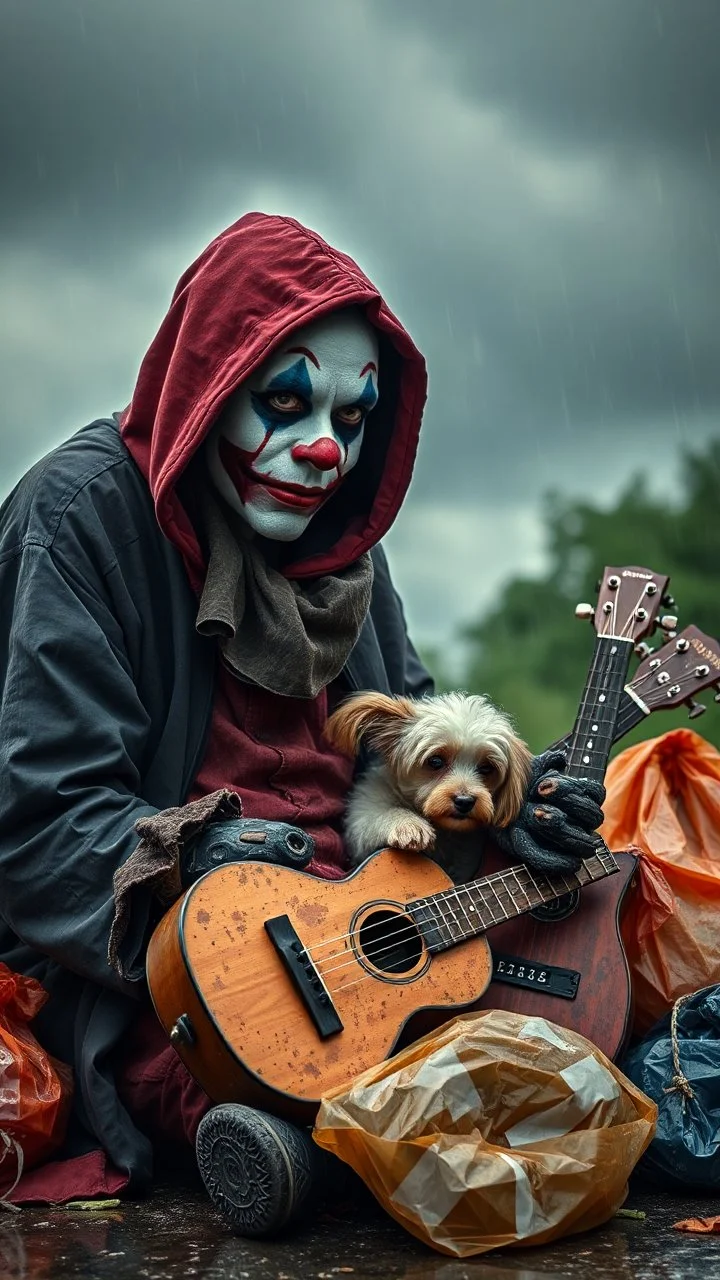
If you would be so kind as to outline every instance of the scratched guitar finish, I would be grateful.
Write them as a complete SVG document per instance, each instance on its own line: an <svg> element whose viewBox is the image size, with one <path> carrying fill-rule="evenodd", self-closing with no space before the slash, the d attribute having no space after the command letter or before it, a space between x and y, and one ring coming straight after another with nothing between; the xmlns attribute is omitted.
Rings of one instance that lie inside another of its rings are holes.
<svg viewBox="0 0 720 1280"><path fill-rule="evenodd" d="M172 1037L180 1057L214 1100L242 1100L300 1119L312 1119L323 1094L391 1054L407 1018L424 1005L443 1006L442 1023L455 1006L475 1001L490 982L491 956L483 935L433 957L402 903L452 889L452 883L433 862L413 855L388 850L371 858L346 882L323 881L300 872L266 864L230 864L207 873L165 917L153 936L148 953L148 978L156 1010L169 1033L184 1013L192 1033ZM309 978L303 992L264 923L287 916L303 948L294 953L297 976ZM340 1024L326 1034L318 1030L316 1016L323 1011L322 996L327 996ZM447 907L443 937L461 934ZM388 946L386 916L391 916L396 948ZM395 973L380 967L393 964ZM371 917L382 912L380 924Z"/></svg>
<svg viewBox="0 0 720 1280"><path fill-rule="evenodd" d="M344 881L328 882L282 867L249 863L225 865L206 874L166 914L151 939L147 962L148 982L156 1011L184 1062L213 1100L239 1100L300 1120L313 1120L321 1097L461 1010L477 1007L492 978L492 958L485 934L502 939L501 951L513 953L507 935L525 919L535 929L535 916L571 898L573 909L552 931L563 957L521 950L504 958L496 977L534 988L518 994L546 999L566 1011L558 1020L581 1031L611 1057L618 1051L629 1019L629 979L618 931L619 910L635 861L600 849L573 875L546 877L521 866L501 867L471 883L455 886L435 863L417 856L384 849ZM613 736L633 645L653 628L668 580L643 568L606 569L595 614L596 651L570 746L570 771L602 777Z"/></svg>

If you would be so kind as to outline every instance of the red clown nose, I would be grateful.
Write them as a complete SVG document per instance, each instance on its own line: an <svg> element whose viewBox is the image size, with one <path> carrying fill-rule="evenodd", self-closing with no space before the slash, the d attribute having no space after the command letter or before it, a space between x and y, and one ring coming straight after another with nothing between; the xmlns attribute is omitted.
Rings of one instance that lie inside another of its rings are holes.
<svg viewBox="0 0 720 1280"><path fill-rule="evenodd" d="M329 438L321 438L309 446L298 444L291 451L291 457L297 461L309 461L318 471L328 471L337 468L341 461L341 452L337 443Z"/></svg>

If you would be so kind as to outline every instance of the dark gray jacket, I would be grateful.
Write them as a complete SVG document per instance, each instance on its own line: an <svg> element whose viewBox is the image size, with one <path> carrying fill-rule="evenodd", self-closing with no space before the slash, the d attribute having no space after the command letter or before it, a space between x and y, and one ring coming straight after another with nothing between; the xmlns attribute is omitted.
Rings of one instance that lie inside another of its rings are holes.
<svg viewBox="0 0 720 1280"><path fill-rule="evenodd" d="M107 945L113 913L112 875L138 844L133 825L139 818L184 803L203 756L213 699L215 642L199 637L194 626L197 607L180 554L159 529L148 486L120 438L114 419L92 423L36 465L21 481L0 512L0 956L12 969L38 977L52 997L34 1027L45 1046L77 1072L73 1152L102 1145L116 1166L129 1172L136 1189L147 1184L152 1174L151 1149L120 1104L112 1079L111 1056L145 997L144 959L153 903L135 898L129 944L132 980L125 981L107 965ZM342 677L347 687L417 695L431 690L431 681L408 640L401 604L391 582L384 552L374 549L375 580L370 613Z"/></svg>

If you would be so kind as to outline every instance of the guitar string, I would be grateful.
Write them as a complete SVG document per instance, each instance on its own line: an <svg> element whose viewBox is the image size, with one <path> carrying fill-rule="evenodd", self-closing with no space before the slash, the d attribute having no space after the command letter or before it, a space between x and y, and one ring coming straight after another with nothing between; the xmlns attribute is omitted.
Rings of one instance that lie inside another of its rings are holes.
<svg viewBox="0 0 720 1280"><path fill-rule="evenodd" d="M373 979L377 980L377 975L372 973L365 972L359 977L348 982L335 987L325 987L328 995L333 996L339 993L363 982ZM481 936L474 932L469 933L461 933L460 937L453 938L453 944L456 945L470 937L474 937ZM348 967L349 964L360 963L354 957L348 964L337 966L324 972L332 972L339 968Z"/></svg>
<svg viewBox="0 0 720 1280"><path fill-rule="evenodd" d="M636 602L629 612L626 622L618 636L616 627L618 606L618 596L613 597L611 601L611 611L606 616L606 626L604 632L597 632L600 638L615 638L623 640L625 630L632 631L632 621L646 592L646 588L644 585L640 590L640 594ZM590 692L590 678L586 685L580 709L575 723L579 727L586 712L587 704ZM580 735L575 732L573 742L568 753L568 768L574 767L573 755L579 752L578 740ZM608 633L608 627L612 629L609 637ZM612 655L608 654L608 659ZM608 674L607 669L604 674Z"/></svg>
<svg viewBox="0 0 720 1280"><path fill-rule="evenodd" d="M440 904L440 917L431 922L442 939L441 929L444 927L449 936L449 943L454 946L473 937L477 937L495 925L513 917L508 915L497 892L493 889L503 915L502 919L495 916L495 910L481 892L482 904L490 910L492 918L486 924L483 920L483 928L478 930L473 927L460 897L460 892L465 886L457 886L455 890L448 890L442 901L447 903L450 917L445 915ZM365 952L366 958L373 964L375 958L394 948L398 942L407 939L409 935L413 936L422 935L422 931L416 922L411 922L408 926L380 937L375 942L382 942L390 938L388 945L378 948L374 946L372 954ZM315 964L316 971L324 979L328 974L344 968L352 967L359 962L357 956L352 955L340 964L327 967L319 963ZM454 892L457 899L457 904L464 912L471 927L468 931L455 914L455 908L450 901L450 896ZM533 904L528 892L516 876L518 888L523 892L527 902L527 908L531 909ZM597 857L604 875L610 873L601 853ZM532 876L529 878L540 896L539 905L546 901L542 896L542 892ZM507 893L508 903L514 908L518 904L508 888ZM567 883L563 875L565 892L569 892L578 887ZM503 873L509 877L513 872ZM596 877L592 877L591 882L596 882ZM336 956L348 953L338 952ZM343 986L333 990L343 990ZM516 916L524 913L517 911ZM328 988L329 994L334 993ZM454 932L459 928L459 933Z"/></svg>
<svg viewBox="0 0 720 1280"><path fill-rule="evenodd" d="M563 890L545 898L541 887L528 869L521 864L518 869L510 868L466 885L459 885L444 891L439 895L430 897L433 904L437 904L440 915L433 920L421 922L426 925L430 924L439 931L448 926L451 942L458 943L481 933L510 918L504 907L501 899L492 882L509 881L513 876L517 887L525 897L528 905L520 912L515 911L515 917L527 910L584 886L582 881L578 884L568 884L564 876L556 876L564 881ZM411 919L410 923L397 930L391 930L371 940L374 955L380 955L400 942L422 933L422 928L417 922ZM482 924L481 928L463 932L457 938L449 927L451 923L458 924L454 906L450 901L453 894L457 900L457 906L466 911L460 896L462 892L467 897L472 910L476 912ZM354 964L357 958L352 954L340 964L327 967L328 961L349 956L347 947L312 962L318 973L322 977L329 973ZM482 914L472 903L469 890L472 886L479 895L484 907L490 911L491 919L486 923L482 918ZM525 872L531 885L539 895L538 901L534 904L518 876L518 870ZM599 877L590 874L592 883L610 873L602 859L602 850L584 861L584 865L596 858L604 875ZM503 915L496 917L495 910L482 891L487 886L494 893ZM406 906L432 910L427 899L417 899ZM506 891L508 903L515 909L516 901L510 890L505 883L500 887ZM359 938L361 929L341 936L347 938ZM452 917L451 922L442 910L446 903ZM385 942L389 939L388 946L377 949L377 944ZM384 921L375 926L366 927L385 927L388 922ZM312 948L299 953L309 955ZM402 919L404 912L395 918ZM540 876L548 883L548 877Z"/></svg>
<svg viewBox="0 0 720 1280"><path fill-rule="evenodd" d="M304 948L300 955L306 955L320 972L320 965L326 965L329 961L347 954L347 948L341 948L336 951L315 959L315 952L334 943L359 938L360 929L355 929L329 939L322 940L311 947ZM606 678L610 654L604 649L595 651L586 685L586 695L589 695L590 687L598 674ZM479 877L479 882L488 886L494 893L493 882L513 873L511 868L501 872L492 873L489 877ZM371 939L373 945L384 942L390 937L395 943L400 935L400 930L394 933L391 931ZM384 928L387 922L383 921L373 925L366 926L367 930ZM409 925L405 931L409 935L417 931L417 926ZM598 687L603 687L603 677ZM632 619L632 612L628 620L628 625ZM468 886L459 886L466 891ZM346 963L354 963L352 959ZM584 703L588 702L585 696Z"/></svg>
<svg viewBox="0 0 720 1280"><path fill-rule="evenodd" d="M675 655L674 651L664 659L658 658L658 665L651 671L647 671L640 677L635 679L630 686L635 689L639 689L642 684L649 680L656 679L658 675L672 659ZM685 682L691 684L699 679L695 670L684 672L675 678L675 683L681 685ZM698 691L700 691L706 686L698 685Z"/></svg>
<svg viewBox="0 0 720 1280"><path fill-rule="evenodd" d="M342 964L324 968L330 960L335 959L347 954L347 947L320 958L316 961L313 957L314 952L334 942L343 941L360 936L360 928L334 938L322 941L309 948L304 948L300 954L306 956L310 959L321 976L352 964L356 962L354 956L347 960ZM594 678L600 671L601 679L598 687L602 688L607 681L611 665L610 661L611 653L603 646L601 659L598 663L598 650L593 656L593 660L586 684L580 713L578 717L578 722L586 710ZM635 605L630 611L619 635L615 632L615 625L617 621L617 599L613 600L611 613L606 615L607 621L605 632L601 633L601 637L606 639L613 638L623 639L623 632L632 629L632 622L636 612L645 593L645 587L643 587ZM371 940L375 948L378 943L383 943L390 939L388 946L376 950L374 954L379 955L396 945L399 939L404 935L411 935L419 932L417 924L411 924L402 930L390 931ZM517 874L510 870L487 877L481 877L480 882L494 893L505 919L510 918L505 911L502 902L494 888L494 882L501 879L509 874L514 874L517 880ZM459 886L452 890L445 891L449 894L454 892L460 906L464 907L459 897L458 888L468 893L468 886ZM478 935L474 930L469 933L462 931L458 942L465 940L469 937ZM478 882L475 882L479 893L485 905L489 906L480 887ZM374 926L367 926L367 930L383 927L387 923L383 921ZM445 900L438 895L433 900L439 904ZM612 632L608 637L607 626L612 626ZM508 893L509 901L515 906L512 896ZM494 919L490 924L499 923ZM605 866L600 858L601 867ZM441 923L447 923L444 919ZM541 897L541 902L545 900Z"/></svg>
<svg viewBox="0 0 720 1280"><path fill-rule="evenodd" d="M678 652L674 650L663 658L658 658L659 665L652 670L635 676L624 688L638 692L644 683L654 678L671 662ZM614 741L617 741L636 725L636 713L641 710L632 700L630 705L620 712ZM711 683L699 685L695 684L698 678L694 670L684 672L675 677L675 683L681 687L694 684L699 693ZM649 709L662 709L662 703L658 703L653 699L654 706ZM649 691L645 691L643 695L645 702L649 702ZM668 703L668 709L673 705Z"/></svg>
<svg viewBox="0 0 720 1280"><path fill-rule="evenodd" d="M607 615L606 630L602 633L598 633L599 638L609 639L614 638L624 640L623 631L632 629L632 622L639 604L645 593L643 586L638 600L629 613L626 621L618 636L617 631L617 597L612 600L611 614ZM568 768L576 767L576 762L573 758L581 753L582 749L579 744L580 734L576 732L568 753ZM578 729L586 713L588 697L591 691L591 680L588 681L576 722ZM604 649L606 658L600 687L606 686L610 671L612 654L609 649ZM612 634L608 635L608 626Z"/></svg>
<svg viewBox="0 0 720 1280"><path fill-rule="evenodd" d="M568 879L560 874L552 878L562 882L562 892L554 893L550 899L543 896L543 888L527 867L520 866L519 868L510 868L483 878L470 887L466 884L458 884L432 899L433 905L437 903L439 914L435 919L425 920L420 924L411 918L410 923L399 929L389 931L372 940L373 946L373 955L378 956L396 946L398 942L407 941L421 933L421 924L432 924L437 930L442 942L442 927L449 933L452 946L476 936L511 918L506 910L500 895L495 888L495 883L501 882L501 891L506 893L507 901L512 908L512 919L535 906L540 906L555 897L561 897L563 892L568 893L583 887L583 881L568 884ZM328 961L347 956L348 947L312 962L321 978L356 963L356 956L352 955L339 964L328 966ZM614 860L602 850L598 850L593 856L600 864L602 876L597 878L586 865L591 859L585 859L584 864L592 883L612 872L615 868ZM516 910L516 902L514 894L509 886L513 881L524 896L528 906L522 911ZM491 915L491 920L484 920L482 910L477 908L471 901L471 887L478 893L483 905ZM482 928L475 928L466 910L462 896L470 901L470 911L477 911ZM527 876L530 885L538 895L538 901L534 903L522 881L520 881L519 870ZM497 904L502 912L502 917L498 915L483 891L487 886L495 896ZM431 910L427 899L417 899L411 904L417 908ZM470 926L469 932L456 915L456 908L460 908ZM547 876L540 875L546 886L551 883ZM378 947L378 943L385 942L389 939L388 946ZM347 934L347 937L360 936L360 930L353 934ZM459 937L454 931L454 927L460 927ZM442 909L446 904L450 917ZM387 923L383 920L382 925L375 925L376 929ZM402 915L397 915L396 920L402 919ZM365 950L368 950L368 943L364 943ZM610 866L606 863L610 857ZM453 896L457 902L451 902Z"/></svg>
<svg viewBox="0 0 720 1280"><path fill-rule="evenodd" d="M582 750L580 743L582 722L586 716L588 704L590 699L591 691L595 693L597 702L597 690L592 690L592 676L586 684L577 718L572 741L568 753L567 766L569 770L577 766L574 756L578 756ZM597 652L602 655L600 663L600 678L597 688L602 688L606 686L611 664L610 661L611 655L606 645ZM607 639L607 636L598 636L602 639Z"/></svg>

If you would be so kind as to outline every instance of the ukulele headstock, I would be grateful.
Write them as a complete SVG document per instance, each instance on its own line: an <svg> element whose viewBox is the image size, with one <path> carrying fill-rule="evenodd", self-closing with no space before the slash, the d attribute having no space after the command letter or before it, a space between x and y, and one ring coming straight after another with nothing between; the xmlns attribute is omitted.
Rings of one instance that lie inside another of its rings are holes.
<svg viewBox="0 0 720 1280"><path fill-rule="evenodd" d="M636 644L660 625L665 631L674 631L678 621L674 615L660 615L661 608L670 601L667 595L669 577L639 566L607 566L599 583L597 605L579 604L576 609L576 617L591 621L598 636L623 640Z"/></svg>
<svg viewBox="0 0 720 1280"><path fill-rule="evenodd" d="M688 704L690 719L697 718L707 710L706 705L694 701L694 695L710 687L720 688L720 643L691 624L656 652L648 654L640 663L627 687L649 711L676 708ZM720 691L715 696L715 700L720 702Z"/></svg>

